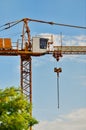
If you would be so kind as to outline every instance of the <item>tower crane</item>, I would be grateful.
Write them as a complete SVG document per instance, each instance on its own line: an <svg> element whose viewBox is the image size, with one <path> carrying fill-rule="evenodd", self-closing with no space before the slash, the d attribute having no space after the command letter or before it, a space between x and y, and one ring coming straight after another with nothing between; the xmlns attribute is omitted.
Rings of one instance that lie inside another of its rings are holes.
<svg viewBox="0 0 86 130"><path fill-rule="evenodd" d="M18 40L15 44L15 48L14 45L12 43L10 38L0 38L0 56L20 56L21 61L20 65L21 75L21 79L20 83L21 87L21 92L25 94L27 97L30 103L32 104L32 57L35 56L39 56L47 54L52 54L54 58L58 61L59 61L59 58L63 56L61 55L67 54L65 55L74 54L86 54L86 46L55 46L53 45L53 50L50 50L49 48L51 44L53 44L53 42L46 38L38 37L33 37L31 41L30 33L30 29L28 25L28 22L32 21L33 22L37 22L46 24L62 26L65 26L73 28L82 29L86 29L86 27L76 26L75 25L63 24L53 22L49 22L41 20L37 20L29 18L25 18L23 19L12 22L7 23L1 26L0 27L0 31L6 30L12 27L21 22L23 22L22 36L21 34L22 40L20 44ZM58 77L59 77L59 72L63 71L60 69L62 68L56 68L55 67L54 72L56 72ZM30 112L31 116L32 116L32 111ZM30 130L32 129L31 127Z"/></svg>

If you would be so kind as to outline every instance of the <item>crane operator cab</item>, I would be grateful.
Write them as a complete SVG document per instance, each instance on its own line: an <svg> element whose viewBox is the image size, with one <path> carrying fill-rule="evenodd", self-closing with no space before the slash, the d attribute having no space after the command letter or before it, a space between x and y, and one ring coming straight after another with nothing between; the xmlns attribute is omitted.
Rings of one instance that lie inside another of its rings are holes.
<svg viewBox="0 0 86 130"><path fill-rule="evenodd" d="M48 49L48 41L49 39L48 38L34 37L32 39L32 52L34 53L38 53L43 54L41 53L46 53Z"/></svg>

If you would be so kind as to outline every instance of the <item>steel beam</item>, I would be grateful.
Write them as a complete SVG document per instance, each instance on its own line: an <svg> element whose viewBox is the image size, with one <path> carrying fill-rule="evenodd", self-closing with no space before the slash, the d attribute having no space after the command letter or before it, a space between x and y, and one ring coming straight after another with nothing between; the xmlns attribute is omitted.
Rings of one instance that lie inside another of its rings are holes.
<svg viewBox="0 0 86 130"><path fill-rule="evenodd" d="M62 54L69 54L67 55L71 54L75 54L74 55L78 54L82 55L80 54L86 54L86 46L54 46L54 51L58 51L56 52L61 51Z"/></svg>

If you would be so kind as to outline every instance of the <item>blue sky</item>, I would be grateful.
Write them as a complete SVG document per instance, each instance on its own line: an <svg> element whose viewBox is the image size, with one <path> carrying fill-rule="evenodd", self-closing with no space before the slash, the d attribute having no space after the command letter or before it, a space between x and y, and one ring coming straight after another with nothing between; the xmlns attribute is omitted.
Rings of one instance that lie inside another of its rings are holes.
<svg viewBox="0 0 86 130"><path fill-rule="evenodd" d="M78 56L66 56L65 54L58 64L55 59L50 55L45 55L47 56L38 57L34 57L32 66L33 72L32 70L33 78L32 76L33 86L33 116L37 118L38 119L40 123L36 126L35 125L34 130L40 129L41 130L57 130L55 129L64 130L86 130L86 74L86 55ZM12 21L19 20L26 17L36 19L49 21L53 21L59 23L69 24L82 26L86 26L86 0L21 0L1 0L0 3L0 25L7 23ZM72 45L85 45L86 43L86 30L70 28L66 27L54 26L37 23L30 22L29 24L31 32L31 36L34 36L40 34L52 34L54 35L54 39L58 44L58 40L60 32L62 32L63 36L63 44ZM2 57L1 55L0 60L0 88L3 88L13 86L19 86L20 84L20 71L19 67L20 63L20 57ZM22 31L22 24L20 24L8 30L1 32L0 33L0 37L10 37L14 43L19 37ZM56 79L56 75L54 72L54 67L58 66L57 67L62 67L62 72L60 75L60 108L58 111L57 104Z"/></svg>

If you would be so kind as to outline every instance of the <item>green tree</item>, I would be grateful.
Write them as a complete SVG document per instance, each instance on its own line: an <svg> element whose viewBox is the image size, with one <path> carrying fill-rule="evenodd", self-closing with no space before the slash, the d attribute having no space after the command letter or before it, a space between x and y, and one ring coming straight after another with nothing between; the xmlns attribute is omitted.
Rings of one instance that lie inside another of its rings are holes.
<svg viewBox="0 0 86 130"><path fill-rule="evenodd" d="M22 94L20 90L14 87L10 87L12 88L7 88L3 90L0 90L0 130L28 130L29 127L35 125L33 124L37 124L38 122L35 118L31 117L30 114L32 107L32 106L28 101L24 95Z"/></svg>

